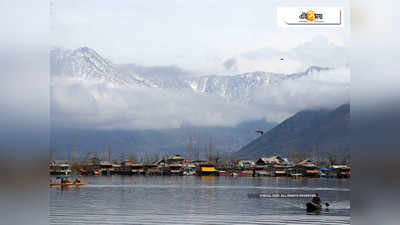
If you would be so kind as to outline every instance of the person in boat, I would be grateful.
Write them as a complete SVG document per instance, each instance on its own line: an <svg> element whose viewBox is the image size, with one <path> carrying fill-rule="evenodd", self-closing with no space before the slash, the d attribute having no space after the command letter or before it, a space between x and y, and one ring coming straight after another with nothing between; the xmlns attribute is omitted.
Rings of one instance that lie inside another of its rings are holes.
<svg viewBox="0 0 400 225"><path fill-rule="evenodd" d="M307 212L318 212L321 208L321 200L318 193L317 195L316 193L316 196L312 198L311 202L310 202L306 204Z"/></svg>
<svg viewBox="0 0 400 225"><path fill-rule="evenodd" d="M80 179L78 178L76 178L75 181L75 183L81 183Z"/></svg>
<svg viewBox="0 0 400 225"><path fill-rule="evenodd" d="M321 200L318 193L317 193L315 197L312 198L312 203L314 203L316 205L320 205L321 204Z"/></svg>

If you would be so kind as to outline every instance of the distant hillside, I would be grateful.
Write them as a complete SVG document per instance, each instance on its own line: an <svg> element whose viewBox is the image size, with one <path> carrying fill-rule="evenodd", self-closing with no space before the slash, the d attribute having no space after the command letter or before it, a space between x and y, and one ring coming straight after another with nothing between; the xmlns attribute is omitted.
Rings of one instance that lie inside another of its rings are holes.
<svg viewBox="0 0 400 225"><path fill-rule="evenodd" d="M349 151L349 130L350 108L350 104L344 104L331 111L327 110L309 110L301 111L278 125L263 135L249 143L238 151L235 155L241 158L256 158L256 157L273 155L277 154L287 156L290 151L307 151L311 152L313 149L317 152L330 151L337 151L344 152Z"/></svg>
<svg viewBox="0 0 400 225"><path fill-rule="evenodd" d="M231 127L206 127L184 126L175 129L153 130L101 130L79 129L53 127L51 134L51 146L53 151L57 151L58 157L67 158L72 150L75 136L78 157L83 157L87 152L98 153L111 149L113 153L113 157L119 157L120 153L134 153L141 155L159 153L160 155L176 153L182 154L186 157L189 139L192 139L194 145L198 144L202 156L205 152L204 148L209 145L211 140L215 152L227 152L231 153L245 145L256 136L255 130L260 129L269 130L277 124L267 122L264 120L255 120L253 121L247 121Z"/></svg>

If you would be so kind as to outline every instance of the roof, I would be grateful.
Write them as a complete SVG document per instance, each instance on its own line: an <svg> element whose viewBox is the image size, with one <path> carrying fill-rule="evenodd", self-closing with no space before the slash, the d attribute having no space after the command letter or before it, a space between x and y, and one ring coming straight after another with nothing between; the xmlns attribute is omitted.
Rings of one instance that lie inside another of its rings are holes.
<svg viewBox="0 0 400 225"><path fill-rule="evenodd" d="M351 168L346 165L331 165L330 168L335 169L348 169Z"/></svg>
<svg viewBox="0 0 400 225"><path fill-rule="evenodd" d="M100 165L113 165L113 163L109 161L104 161L100 162Z"/></svg>
<svg viewBox="0 0 400 225"><path fill-rule="evenodd" d="M241 160L238 162L250 163L254 163L254 160Z"/></svg>
<svg viewBox="0 0 400 225"><path fill-rule="evenodd" d="M299 165L307 167L316 167L316 166L313 162L313 161L309 159L306 159L297 164Z"/></svg>
<svg viewBox="0 0 400 225"><path fill-rule="evenodd" d="M255 164L256 163L252 160L240 160L239 163L239 165L244 166L254 166Z"/></svg>
<svg viewBox="0 0 400 225"><path fill-rule="evenodd" d="M56 166L63 167L69 167L70 165L66 163L59 163L61 164L56 164Z"/></svg>
<svg viewBox="0 0 400 225"><path fill-rule="evenodd" d="M69 163L67 161L63 160L52 160L54 161L50 161L49 164L49 165L60 166L69 166Z"/></svg>
<svg viewBox="0 0 400 225"><path fill-rule="evenodd" d="M184 160L184 158L182 156L178 155L171 155L171 156L167 158L169 159L180 160Z"/></svg>
<svg viewBox="0 0 400 225"><path fill-rule="evenodd" d="M284 164L289 163L289 162L287 158L285 158L278 156L274 156L270 157L263 157L258 160L260 160L264 161L267 164Z"/></svg>
<svg viewBox="0 0 400 225"><path fill-rule="evenodd" d="M133 166L144 166L144 164L142 163L134 163L129 166L135 167Z"/></svg>

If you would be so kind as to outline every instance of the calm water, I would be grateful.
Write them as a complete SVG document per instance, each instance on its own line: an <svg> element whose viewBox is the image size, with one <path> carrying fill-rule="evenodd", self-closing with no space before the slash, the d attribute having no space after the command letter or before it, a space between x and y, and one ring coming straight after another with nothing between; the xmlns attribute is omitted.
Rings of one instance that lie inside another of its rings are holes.
<svg viewBox="0 0 400 225"><path fill-rule="evenodd" d="M262 177L243 177L239 178L227 177L144 177L115 176L111 177L94 177L84 178L84 182L90 182L90 184L79 188L71 187L65 189L57 188L49 188L50 198L50 212L49 216L50 224L350 224L350 180L342 179L298 179ZM257 199L248 197L248 193L319 193L322 200L330 203L329 211L323 210L320 215L307 215L305 211L305 203L311 199Z"/></svg>

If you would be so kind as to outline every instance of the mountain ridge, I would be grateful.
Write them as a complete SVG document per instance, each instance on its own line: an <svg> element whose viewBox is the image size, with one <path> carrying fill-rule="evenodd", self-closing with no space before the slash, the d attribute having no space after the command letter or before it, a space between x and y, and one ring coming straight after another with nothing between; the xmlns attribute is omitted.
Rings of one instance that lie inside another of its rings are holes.
<svg viewBox="0 0 400 225"><path fill-rule="evenodd" d="M115 64L104 58L94 50L87 47L82 47L74 50L67 50L59 48L53 48L50 53L51 75L57 77L79 79L83 82L94 83L104 82L113 86L133 86L140 87L190 90L199 95L212 95L220 97L229 101L246 101L256 89L279 84L288 79L299 79L315 72L319 72L333 69L331 68L312 66L303 72L288 74L257 71L233 75L212 75L192 76L191 72L172 66L159 66L149 67L139 66L135 64Z"/></svg>
<svg viewBox="0 0 400 225"><path fill-rule="evenodd" d="M349 132L350 106L347 102L332 110L323 109L315 110L304 110L297 113L293 116L287 119L258 138L250 142L234 154L240 158L255 157L260 157L268 155L279 155L288 156L291 151L305 151L309 153L312 151L321 152L328 151L349 152L349 142L348 138Z"/></svg>

